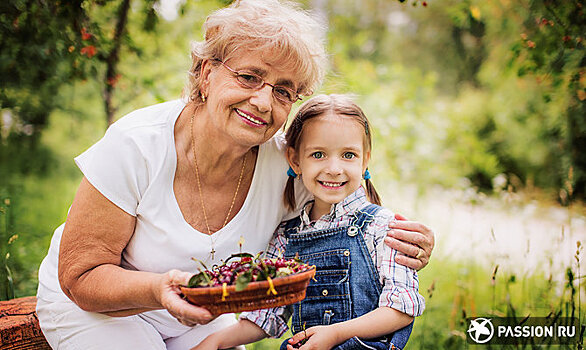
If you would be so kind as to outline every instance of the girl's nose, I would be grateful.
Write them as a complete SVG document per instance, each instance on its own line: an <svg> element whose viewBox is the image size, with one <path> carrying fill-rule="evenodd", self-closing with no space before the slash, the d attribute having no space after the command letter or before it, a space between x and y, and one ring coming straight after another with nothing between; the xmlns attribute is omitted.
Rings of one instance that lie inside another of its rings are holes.
<svg viewBox="0 0 586 350"><path fill-rule="evenodd" d="M338 175L342 173L342 169L341 165L339 161L335 159L330 159L327 165L326 170L327 173L333 175Z"/></svg>
<svg viewBox="0 0 586 350"><path fill-rule="evenodd" d="M252 96L250 98L250 103L256 107L260 113L269 113L272 109L272 98L273 100L272 91L272 87L267 84L261 88L252 92Z"/></svg>

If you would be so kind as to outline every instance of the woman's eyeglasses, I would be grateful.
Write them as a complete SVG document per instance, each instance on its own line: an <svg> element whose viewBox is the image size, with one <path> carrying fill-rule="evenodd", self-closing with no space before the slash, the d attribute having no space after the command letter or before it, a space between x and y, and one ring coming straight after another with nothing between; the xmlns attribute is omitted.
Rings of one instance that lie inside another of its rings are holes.
<svg viewBox="0 0 586 350"><path fill-rule="evenodd" d="M265 82L263 78L251 72L237 71L234 70L218 59L215 60L219 62L234 75L237 81L243 86L247 88L254 89L260 89L267 85L272 86L272 93L275 98L282 102L289 104L294 103L302 98L296 92L289 88L284 86L279 85L275 85Z"/></svg>

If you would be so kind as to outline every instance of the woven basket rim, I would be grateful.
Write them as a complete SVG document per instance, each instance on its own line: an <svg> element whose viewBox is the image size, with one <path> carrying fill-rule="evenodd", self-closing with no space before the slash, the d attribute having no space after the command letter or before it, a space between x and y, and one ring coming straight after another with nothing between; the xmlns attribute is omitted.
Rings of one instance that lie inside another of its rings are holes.
<svg viewBox="0 0 586 350"><path fill-rule="evenodd" d="M286 276L274 278L272 281L274 287L290 284L309 279L314 275L316 268L313 266L307 270ZM223 286L205 287L194 287L180 286L181 292L185 295L193 296L204 295L222 294L224 290ZM266 280L260 281L250 282L245 289L236 292L236 285L230 285L226 287L226 291L231 294L263 289L266 290L269 286L269 282Z"/></svg>

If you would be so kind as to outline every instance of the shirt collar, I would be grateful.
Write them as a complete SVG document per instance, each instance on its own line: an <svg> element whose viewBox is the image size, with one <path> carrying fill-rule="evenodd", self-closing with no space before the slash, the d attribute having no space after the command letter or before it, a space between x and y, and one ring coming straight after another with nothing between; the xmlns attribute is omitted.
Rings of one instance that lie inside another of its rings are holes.
<svg viewBox="0 0 586 350"><path fill-rule="evenodd" d="M352 213L361 208L368 202L364 188L361 185L357 190L348 196L342 201L331 206L330 212L317 220L323 220L330 221L348 214L348 213ZM313 206L314 200L309 200L303 207L300 214L303 225L309 225L311 221L309 214Z"/></svg>

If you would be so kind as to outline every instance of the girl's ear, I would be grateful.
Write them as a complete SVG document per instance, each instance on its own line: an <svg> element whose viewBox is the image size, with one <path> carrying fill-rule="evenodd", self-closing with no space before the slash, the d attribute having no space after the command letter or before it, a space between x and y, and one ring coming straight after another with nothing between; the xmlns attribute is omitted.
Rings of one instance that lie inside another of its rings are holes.
<svg viewBox="0 0 586 350"><path fill-rule="evenodd" d="M365 152L363 160L363 169L362 173L363 175L366 170L367 169L371 154L371 153L372 152L369 151Z"/></svg>
<svg viewBox="0 0 586 350"><path fill-rule="evenodd" d="M301 170L299 164L299 159L297 151L293 148L291 147L287 147L286 152L286 157L288 162L290 166L296 174L300 175L301 174Z"/></svg>

